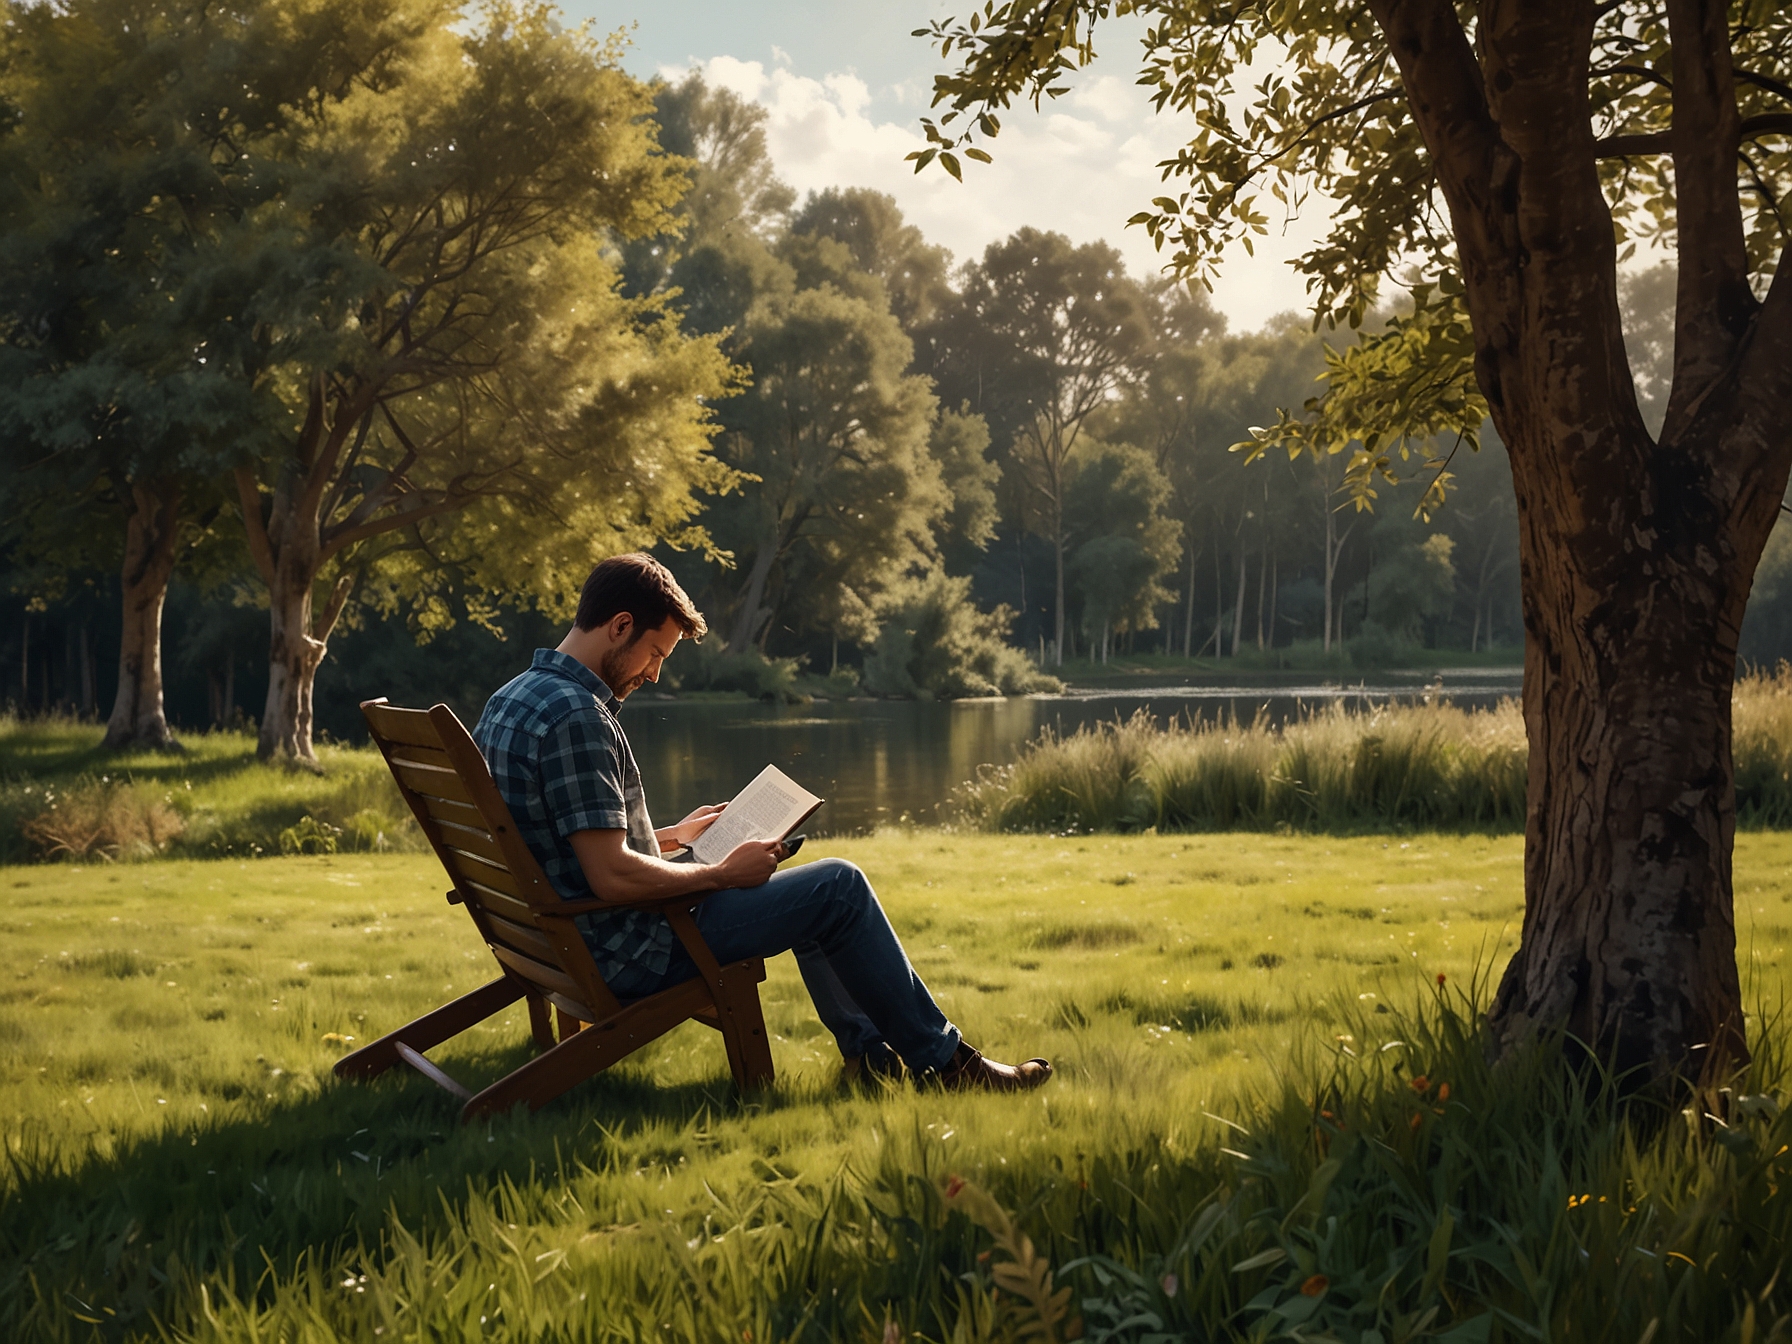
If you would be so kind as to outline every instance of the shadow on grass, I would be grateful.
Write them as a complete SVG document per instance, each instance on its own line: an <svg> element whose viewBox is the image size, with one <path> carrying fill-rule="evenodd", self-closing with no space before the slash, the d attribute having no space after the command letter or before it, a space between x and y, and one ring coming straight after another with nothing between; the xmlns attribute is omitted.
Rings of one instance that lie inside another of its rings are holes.
<svg viewBox="0 0 1792 1344"><path fill-rule="evenodd" d="M7 1155L0 1209L0 1334L8 1338L60 1337L50 1324L88 1317L116 1330L146 1330L169 1317L168 1284L181 1275L250 1286L265 1273L289 1276L304 1259L327 1260L353 1246L378 1246L394 1221L422 1238L454 1227L467 1201L506 1187L525 1190L557 1175L641 1162L643 1150L668 1166L699 1157L704 1130L745 1110L775 1111L800 1101L775 1086L741 1098L723 1071L708 1080L663 1086L637 1068L611 1069L533 1115L524 1110L462 1127L457 1099L402 1066L370 1082L330 1080L315 1094L269 1104L256 1115L177 1127L103 1151L96 1146L68 1161L69 1143L27 1132ZM475 1091L524 1063L533 1051L522 1046L452 1056L449 1069ZM663 1130L663 1142L639 1144L643 1131Z"/></svg>
<svg viewBox="0 0 1792 1344"><path fill-rule="evenodd" d="M151 1334L157 1317L183 1338L368 1338L375 1320L403 1321L407 1337L464 1338L483 1312L488 1283L509 1282L507 1337L727 1339L831 1340L881 1334L990 1340L1028 1337L1027 1307L1014 1293L989 1296L1006 1266L977 1225L943 1211L936 1183L949 1169L979 1179L1049 1258L1090 1338L1426 1340L1457 1344L1540 1338L1604 1342L1780 1339L1792 1325L1792 1289L1782 1272L1792 1234L1792 1116L1779 1102L1789 1032L1782 1017L1755 1023L1756 1063L1727 1094L1706 1092L1695 1106L1638 1111L1598 1069L1567 1067L1559 1040L1490 1064L1478 1024L1486 1001L1477 988L1426 993L1415 1010L1380 1012L1345 999L1262 1090L1177 1119L1173 1135L1151 1131L1153 1110L1129 1111L1122 1098L1047 1097L1051 1120L1025 1144L973 1147L894 1132L863 1171L796 1173L764 1160L744 1182L697 1168L710 1204L661 1221L636 1197L629 1226L616 1226L627 1183L592 1185L590 1174L674 1169L744 1145L728 1125L747 1110L794 1111L817 1103L797 1088L736 1100L719 1070L705 1081L662 1087L640 1070L611 1071L543 1111L457 1129L454 1101L411 1075L332 1086L249 1119L166 1133L61 1171L15 1152L12 1187L0 1204L0 1332L16 1338L67 1338L72 1319ZM590 1199L575 1208L610 1254L549 1285L505 1230L530 1221L565 1223L562 1195L582 1182ZM450 1068L476 1086L525 1059L520 1047L456 1056ZM1163 1016L1175 1003L1113 999L1112 1010ZM1184 1003L1189 1031L1210 1030L1215 1006ZM223 1315L200 1320L199 1280Z"/></svg>

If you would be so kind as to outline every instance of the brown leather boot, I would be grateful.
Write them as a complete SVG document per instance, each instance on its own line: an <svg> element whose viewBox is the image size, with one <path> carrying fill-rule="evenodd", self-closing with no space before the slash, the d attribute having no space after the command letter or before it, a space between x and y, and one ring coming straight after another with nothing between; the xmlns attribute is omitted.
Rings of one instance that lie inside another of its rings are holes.
<svg viewBox="0 0 1792 1344"><path fill-rule="evenodd" d="M1032 1058L1017 1066L989 1060L962 1040L953 1057L933 1078L937 1085L947 1090L984 1090L1006 1092L1032 1090L1048 1080L1052 1072L1052 1065L1044 1058Z"/></svg>

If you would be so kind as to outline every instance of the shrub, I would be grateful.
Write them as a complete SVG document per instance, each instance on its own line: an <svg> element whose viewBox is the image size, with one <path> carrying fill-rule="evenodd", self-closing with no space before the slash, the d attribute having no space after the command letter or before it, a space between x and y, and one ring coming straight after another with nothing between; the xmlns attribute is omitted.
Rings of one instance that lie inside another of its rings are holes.
<svg viewBox="0 0 1792 1344"><path fill-rule="evenodd" d="M668 688L695 691L743 693L757 699L780 701L797 699L796 684L800 668L799 660L792 658L772 658L753 648L733 652L719 637L710 637L696 643L682 663L676 678L667 678Z"/></svg>
<svg viewBox="0 0 1792 1344"><path fill-rule="evenodd" d="M83 778L67 786L44 786L39 808L20 819L19 832L36 857L115 860L158 856L183 834L186 822L167 797L119 780Z"/></svg>
<svg viewBox="0 0 1792 1344"><path fill-rule="evenodd" d="M1060 689L1061 682L1036 670L1026 655L1005 641L1014 614L1005 606L988 613L979 612L970 597L970 580L936 570L903 586L884 608L883 622L864 668L864 684L872 693L895 698L950 699L991 695L1010 695Z"/></svg>

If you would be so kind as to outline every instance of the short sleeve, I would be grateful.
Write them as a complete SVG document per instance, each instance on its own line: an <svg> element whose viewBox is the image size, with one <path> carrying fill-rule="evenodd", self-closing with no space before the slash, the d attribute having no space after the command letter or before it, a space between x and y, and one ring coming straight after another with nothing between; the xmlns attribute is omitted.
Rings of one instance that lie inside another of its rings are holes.
<svg viewBox="0 0 1792 1344"><path fill-rule="evenodd" d="M552 825L562 840L583 829L627 830L627 815L621 758L613 730L595 706L566 715L542 735L539 755L543 798Z"/></svg>

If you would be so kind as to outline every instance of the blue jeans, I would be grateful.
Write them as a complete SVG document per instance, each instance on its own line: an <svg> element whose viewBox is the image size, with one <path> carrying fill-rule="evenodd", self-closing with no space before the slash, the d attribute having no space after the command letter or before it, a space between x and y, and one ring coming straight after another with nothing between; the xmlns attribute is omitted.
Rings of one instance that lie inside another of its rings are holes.
<svg viewBox="0 0 1792 1344"><path fill-rule="evenodd" d="M832 857L776 873L760 888L717 890L695 908L695 922L719 963L769 957L791 949L822 1023L832 1032L843 1056L865 1055L884 1041L915 1071L944 1068L957 1049L962 1035L941 1011L909 961L868 880L856 865ZM680 944L663 974L617 976L610 988L621 998L641 997L695 976L696 968Z"/></svg>

